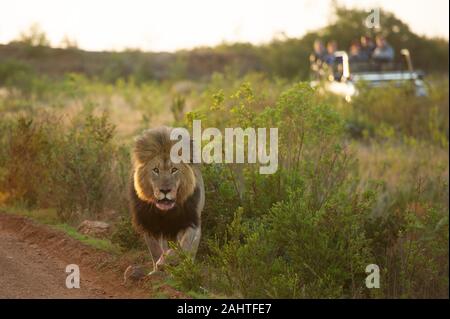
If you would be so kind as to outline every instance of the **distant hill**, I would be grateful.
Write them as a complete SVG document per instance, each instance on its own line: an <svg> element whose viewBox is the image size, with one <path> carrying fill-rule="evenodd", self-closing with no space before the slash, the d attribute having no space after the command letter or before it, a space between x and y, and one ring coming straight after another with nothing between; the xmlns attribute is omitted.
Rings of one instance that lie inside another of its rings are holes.
<svg viewBox="0 0 450 319"><path fill-rule="evenodd" d="M14 42L7 45L0 45L0 65L13 62L23 64L41 75L58 78L69 72L74 72L112 82L118 79L132 76L138 81L177 79L190 79L199 80L207 78L214 72L230 72L236 75L241 75L251 71L262 71L272 76L290 78L307 79L309 71L308 57L315 39L320 38L326 41L333 39L337 41L341 49L347 49L351 41L358 38L363 34L373 36L377 33L383 33L398 53L401 48L408 48L411 52L415 66L427 72L435 72L448 74L448 40L423 37L413 33L407 25L390 13L382 12L382 28L378 30L365 28L363 22L367 15L366 11L336 7L334 21L327 27L307 34L301 38L292 38L278 39L266 44L258 46L246 43L225 44L214 47L179 51L175 53L130 51L116 52L90 52L75 48L61 49L21 42Z"/></svg>

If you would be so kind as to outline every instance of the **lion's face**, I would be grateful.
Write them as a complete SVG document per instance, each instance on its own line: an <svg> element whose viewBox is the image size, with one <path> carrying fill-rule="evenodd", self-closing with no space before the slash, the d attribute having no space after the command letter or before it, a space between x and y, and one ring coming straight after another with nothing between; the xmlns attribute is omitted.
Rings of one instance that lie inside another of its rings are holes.
<svg viewBox="0 0 450 319"><path fill-rule="evenodd" d="M153 191L153 195L155 199L155 205L161 210L167 210L171 209L175 206L179 185L180 187L180 167L169 161L164 162L162 159L158 158L151 161L148 165L148 169L151 170L148 174Z"/></svg>
<svg viewBox="0 0 450 319"><path fill-rule="evenodd" d="M175 164L170 159L169 152L172 142L169 140L165 131L162 133L151 131L138 140L134 153L135 161L134 186L137 194L140 199L148 202L154 203L157 208L162 211L167 211L172 209L177 205L182 205L187 198L194 192L196 181L192 168L187 164L183 163ZM163 139L155 138L159 142L163 142L161 146L166 147L154 147L155 134L162 134Z"/></svg>

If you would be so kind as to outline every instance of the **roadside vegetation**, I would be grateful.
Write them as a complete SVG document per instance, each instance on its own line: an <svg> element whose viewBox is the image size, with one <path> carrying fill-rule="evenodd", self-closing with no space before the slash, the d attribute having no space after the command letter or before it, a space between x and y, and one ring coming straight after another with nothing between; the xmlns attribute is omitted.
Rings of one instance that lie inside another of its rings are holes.
<svg viewBox="0 0 450 319"><path fill-rule="evenodd" d="M143 129L161 124L190 126L193 119L201 119L203 127L279 127L279 170L273 175L259 175L257 165L204 165L202 169L206 188L206 204L202 221L202 240L195 263L187 255L178 266L169 268L173 284L197 297L217 296L265 298L448 298L449 134L448 74L438 74L428 77L429 96L418 98L412 95L408 86L373 89L361 88L361 94L350 103L310 87L304 76L293 77L283 73L296 68L288 64L275 72L213 72L207 79L181 80L182 76L159 80L118 75L108 79L70 72L57 79L37 72L26 62L15 60L0 60L0 203L4 208L59 227L73 237L101 249L125 252L145 251L142 240L132 229L126 199L130 165L129 151L135 135ZM114 231L106 241L81 237L74 229L84 219L106 220L113 225ZM365 285L365 269L368 264L377 264L381 271L381 289L367 289ZM341 16L335 26L325 30L347 34L340 27ZM272 47L273 51L295 44L289 40ZM302 64L308 61L296 53L289 57ZM180 61L178 72L185 71Z"/></svg>

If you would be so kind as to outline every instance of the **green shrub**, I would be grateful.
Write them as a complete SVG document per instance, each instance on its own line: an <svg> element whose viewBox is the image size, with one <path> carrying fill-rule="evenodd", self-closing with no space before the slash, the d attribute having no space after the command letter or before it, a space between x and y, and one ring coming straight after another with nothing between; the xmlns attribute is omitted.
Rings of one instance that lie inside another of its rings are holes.
<svg viewBox="0 0 450 319"><path fill-rule="evenodd" d="M427 182L415 183L413 175L401 175L405 180L395 189L383 189L383 183L362 182L354 155L345 143L345 123L334 107L321 103L306 84L296 85L282 93L274 104L261 108L260 100L246 82L234 94L226 95L221 91L215 96L210 106L189 114L188 119L201 118L205 126L217 124L221 127L279 127L279 170L273 175L259 175L256 166L219 164L204 165L203 169L207 198L202 220L203 236L195 269L201 269L201 277L190 272L195 266L179 266L173 274L182 287L192 290L201 286L212 292L237 297L305 298L426 297L444 297L449 294L444 290L448 282L448 204L448 193L443 187L449 183L431 176ZM366 266L373 263L379 265L382 272L382 290L370 290L365 287ZM410 132L400 126L402 134L424 134L418 130Z"/></svg>
<svg viewBox="0 0 450 319"><path fill-rule="evenodd" d="M201 292L201 287L200 285L204 276L200 265L194 261L192 257L189 253L182 250L178 247L171 243L170 247L176 251L175 255L170 256L178 261L176 265L172 265L169 263L165 265L165 270L170 274L176 285L180 289L191 292L196 293Z"/></svg>
<svg viewBox="0 0 450 319"><path fill-rule="evenodd" d="M4 62L0 63L0 86L3 86L9 89L15 88L21 90L25 94L29 96L31 93L33 91L36 77L36 73L34 69L29 65L21 61L11 59Z"/></svg>
<svg viewBox="0 0 450 319"><path fill-rule="evenodd" d="M8 139L2 139L2 162L4 170L4 174L0 183L2 191L7 193L10 201L20 200L31 206L38 205L48 205L48 200L47 193L51 188L51 181L49 168L54 164L55 146L58 142L59 134L59 128L55 119L45 115L40 121L28 116L21 116L15 121L10 119L4 128L4 132Z"/></svg>
<svg viewBox="0 0 450 319"><path fill-rule="evenodd" d="M125 188L128 182L129 166L129 157L127 148L116 145L113 139L114 127L109 123L106 114L99 117L88 115L66 127L62 125L59 119L43 114L19 116L16 120L12 118L7 122L2 120L4 133L9 137L1 140L3 148L1 159L4 168L0 184L1 190L7 193L11 201L24 201L31 206L55 207L61 220L75 222L85 217L100 218L111 210L121 213L127 211Z"/></svg>
<svg viewBox="0 0 450 319"><path fill-rule="evenodd" d="M75 122L65 135L60 146L60 152L61 156L57 158L56 165L52 170L52 180L54 184L54 200L59 216L64 220L69 220L86 216L98 218L108 209L114 209L110 205L117 200L117 176L115 171L117 164L117 146L113 143L114 126L108 122L106 115L99 117L89 115L79 123Z"/></svg>
<svg viewBox="0 0 450 319"><path fill-rule="evenodd" d="M423 176L414 174L399 188L388 191L380 191L379 201L374 207L372 217L366 221L366 231L371 240L372 249L380 267L383 271L383 285L381 286L382 296L393 298L442 298L448 294L448 183L439 175L435 176Z"/></svg>
<svg viewBox="0 0 450 319"><path fill-rule="evenodd" d="M130 250L131 249L143 249L145 246L140 235L136 233L132 225L131 218L128 216L122 216L116 224L115 223L114 231L111 236L111 241L121 246L122 248Z"/></svg>
<svg viewBox="0 0 450 319"><path fill-rule="evenodd" d="M366 204L369 199L353 198L349 201L348 195L344 192L335 196L318 211L309 209L301 194L290 194L286 200L275 204L265 217L256 223L242 221L245 216L241 211L232 222L225 245L212 244L213 255L208 261L210 268L215 270L211 278L210 288L220 287L230 294L250 298L320 298L359 297L363 296L364 272L365 267L372 259L368 239L364 236L363 221L368 212Z"/></svg>
<svg viewBox="0 0 450 319"><path fill-rule="evenodd" d="M277 173L268 176L258 174L256 165L242 165L238 167L215 165L204 168L208 202L203 221L205 231L203 237L209 244L202 258L208 273L209 288L233 295L247 297L312 297L361 296L365 266L371 262L371 254L368 240L364 234L364 218L369 214L371 197L356 191L354 180L349 178L350 173L354 173L354 161L342 144L343 122L330 106L314 103L314 93L307 84L296 85L282 93L275 104L258 111L259 101L248 84L244 84L230 99L220 98L213 107L222 120L221 125L227 127L238 125L244 127L279 127L279 158L280 166ZM201 118L208 122L218 122L215 112ZM226 121L222 116L226 113Z"/></svg>
<svg viewBox="0 0 450 319"><path fill-rule="evenodd" d="M367 130L363 135L375 136L382 139L410 137L429 141L443 147L448 146L448 131L449 127L448 116L448 87L433 83L429 88L429 96L425 97L418 97L414 95L414 90L410 84L406 84L400 87L392 86L385 86L378 88L370 88L364 85L360 87L361 93L352 101L353 111L349 119L349 129L355 130Z"/></svg>

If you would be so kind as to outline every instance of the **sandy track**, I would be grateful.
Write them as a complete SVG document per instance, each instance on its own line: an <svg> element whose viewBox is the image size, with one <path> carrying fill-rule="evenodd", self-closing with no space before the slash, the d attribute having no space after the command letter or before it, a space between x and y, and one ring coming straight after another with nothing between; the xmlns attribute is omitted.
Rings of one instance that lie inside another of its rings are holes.
<svg viewBox="0 0 450 319"><path fill-rule="evenodd" d="M118 258L106 253L87 246L69 237L62 232L40 224L24 217L7 214L0 212L0 298L150 298L150 289L141 282L131 285L122 283L122 274L127 265ZM78 264L80 269L80 289L69 289L65 287L66 276L65 269L67 264Z"/></svg>

